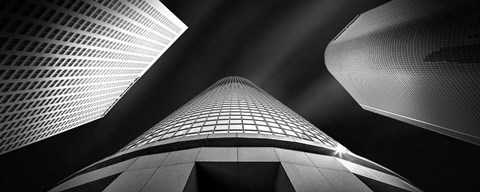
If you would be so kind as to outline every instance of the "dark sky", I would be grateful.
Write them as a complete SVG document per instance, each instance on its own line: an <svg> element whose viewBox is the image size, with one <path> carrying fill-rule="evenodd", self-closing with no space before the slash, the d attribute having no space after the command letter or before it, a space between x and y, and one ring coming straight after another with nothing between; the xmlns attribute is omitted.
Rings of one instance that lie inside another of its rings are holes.
<svg viewBox="0 0 480 192"><path fill-rule="evenodd" d="M383 165L410 180L425 191L475 191L478 187L478 175L480 171L480 147L362 110L326 70L324 62L324 51L328 43L356 15L380 5L383 1L363 0L284 1L276 0L267 1L253 0L232 1L222 0L164 0L164 4L186 24L189 28L123 97L104 118L20 149L0 156L0 190L9 189L16 191L44 191L53 187L57 182L84 167L114 153L135 138L218 80L226 76L237 75L249 79L355 153Z"/></svg>

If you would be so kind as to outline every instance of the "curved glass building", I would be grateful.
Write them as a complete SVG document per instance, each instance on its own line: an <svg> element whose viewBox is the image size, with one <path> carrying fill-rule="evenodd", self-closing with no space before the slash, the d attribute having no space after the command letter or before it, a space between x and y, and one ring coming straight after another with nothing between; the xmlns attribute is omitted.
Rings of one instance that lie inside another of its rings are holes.
<svg viewBox="0 0 480 192"><path fill-rule="evenodd" d="M354 154L274 98L246 79L238 77L228 77L219 81L163 120L115 154L91 165L62 181L50 191L72 191L79 190L102 191L316 191L420 191L407 180L395 173L373 162Z"/></svg>
<svg viewBox="0 0 480 192"><path fill-rule="evenodd" d="M239 77L233 77L221 80L216 83L185 105L160 122L148 131L126 146L123 150L138 147L146 144L169 139L173 139L190 136L210 134L237 133L244 133L283 136L315 142L329 148L334 148L340 145L334 140L274 98L247 80Z"/></svg>

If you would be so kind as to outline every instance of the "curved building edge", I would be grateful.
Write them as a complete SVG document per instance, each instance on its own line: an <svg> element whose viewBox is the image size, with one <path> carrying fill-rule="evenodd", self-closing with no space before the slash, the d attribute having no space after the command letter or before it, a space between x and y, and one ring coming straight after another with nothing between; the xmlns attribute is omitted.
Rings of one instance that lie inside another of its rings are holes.
<svg viewBox="0 0 480 192"><path fill-rule="evenodd" d="M314 169L318 168L346 172L353 174L362 184L356 183L356 187L364 186L368 189L375 191L382 189L398 189L406 191L421 191L406 179L394 172L369 160L348 151L341 153L336 149L316 143L294 138L280 136L238 133L216 134L185 137L166 140L123 151L103 159L79 171L60 182L50 192L65 191L91 185L96 181L119 175L126 172L150 168L136 162L145 161L140 159L157 155L166 157L170 154L189 152L197 152L192 159L180 163L189 162L195 164L207 162L224 163L277 163L296 164ZM263 153L273 152L277 154L265 159L265 154L251 158L256 151ZM169 160L164 160L155 166L160 167L179 163L165 163ZM214 155L202 155L203 151L213 151ZM222 156L222 151L236 151L230 154L226 153ZM108 184L115 185L114 179ZM334 189L336 183L330 183ZM238 151L245 151L243 155ZM342 184L349 185L348 181Z"/></svg>

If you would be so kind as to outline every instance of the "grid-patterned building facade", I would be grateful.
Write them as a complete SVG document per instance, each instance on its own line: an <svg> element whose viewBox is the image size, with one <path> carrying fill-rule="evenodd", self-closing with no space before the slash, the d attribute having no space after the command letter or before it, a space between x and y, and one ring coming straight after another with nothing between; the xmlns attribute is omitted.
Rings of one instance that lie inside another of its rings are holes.
<svg viewBox="0 0 480 192"><path fill-rule="evenodd" d="M271 96L253 84L241 78L233 77L218 82L191 101L173 113L125 147L123 150L138 147L143 145L168 139L172 139L181 137L208 134L235 133L245 133L274 135L291 137L316 142L331 148L337 147L338 143L320 130Z"/></svg>
<svg viewBox="0 0 480 192"><path fill-rule="evenodd" d="M140 0L6 0L0 2L0 154L10 151L103 117L121 97L149 68L187 28L184 24L163 5L158 1Z"/></svg>
<svg viewBox="0 0 480 192"><path fill-rule="evenodd" d="M421 191L401 176L373 162L354 154L274 98L246 79L238 77L228 77L219 81L190 101L118 152L81 170L62 181L50 191L129 191L133 192L166 191L279 191Z"/></svg>
<svg viewBox="0 0 480 192"><path fill-rule="evenodd" d="M412 0L394 0L357 16L346 28L331 41L325 52L325 63L329 71L364 109L472 143L480 145L480 10L480 2L473 0L458 1Z"/></svg>

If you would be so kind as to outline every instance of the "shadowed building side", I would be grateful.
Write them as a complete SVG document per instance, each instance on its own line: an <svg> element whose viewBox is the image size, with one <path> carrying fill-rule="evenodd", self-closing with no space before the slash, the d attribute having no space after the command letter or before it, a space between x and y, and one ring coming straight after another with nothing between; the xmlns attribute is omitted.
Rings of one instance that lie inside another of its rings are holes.
<svg viewBox="0 0 480 192"><path fill-rule="evenodd" d="M480 116L478 110L480 107L480 4L476 1L471 0L463 1L442 1L428 0L424 1L404 0L395 0L368 11L358 16L339 34L330 43L325 52L325 62L328 70L360 105L364 109L475 144L480 145Z"/></svg>
<svg viewBox="0 0 480 192"><path fill-rule="evenodd" d="M97 191L420 191L407 180L395 173L373 162L354 154L340 144L248 80L238 77L228 77L219 81L167 117L115 154L91 165L66 178L50 191L76 191L80 190Z"/></svg>

